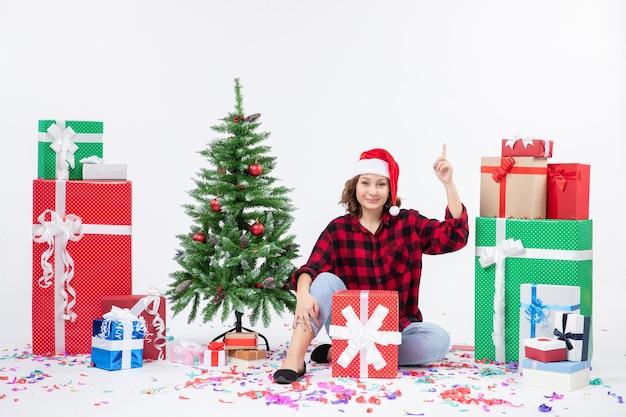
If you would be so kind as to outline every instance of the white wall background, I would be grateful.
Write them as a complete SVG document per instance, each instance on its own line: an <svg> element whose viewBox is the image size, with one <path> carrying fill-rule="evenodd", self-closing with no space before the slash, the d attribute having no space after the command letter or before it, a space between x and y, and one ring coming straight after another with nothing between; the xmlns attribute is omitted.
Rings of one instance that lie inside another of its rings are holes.
<svg viewBox="0 0 626 417"><path fill-rule="evenodd" d="M105 121L105 158L111 162L125 162L134 187L133 261L135 293L144 293L150 285L165 287L177 266L172 259L178 245L175 234L188 232L190 221L181 209L196 173L206 162L196 153L215 136L209 128L234 107L233 78L241 77L246 113L262 112L262 130L272 132L268 142L278 162L273 174L291 189L296 219L293 230L302 248L300 263L304 261L320 231L330 219L342 212L336 201L356 159L362 150L382 146L394 154L401 168L399 191L405 207L411 206L432 217L443 217L446 196L430 168L445 141L455 169L457 185L472 218L478 215L480 156L499 156L499 141L523 129L555 140L554 162L578 162L592 164L590 216L594 221L594 321L599 329L623 329L623 321L614 313L622 304L626 287L623 269L624 154L626 135L626 3L617 0L503 1L229 1L91 1L1 0L0 5L0 124L2 128L2 155L0 259L0 337L30 342L31 218L32 181L37 175L37 120L48 118ZM467 248L455 254L425 259L421 303L426 319L446 325L456 341L473 342L473 275L474 239ZM176 329L180 334L187 321L183 316Z"/></svg>

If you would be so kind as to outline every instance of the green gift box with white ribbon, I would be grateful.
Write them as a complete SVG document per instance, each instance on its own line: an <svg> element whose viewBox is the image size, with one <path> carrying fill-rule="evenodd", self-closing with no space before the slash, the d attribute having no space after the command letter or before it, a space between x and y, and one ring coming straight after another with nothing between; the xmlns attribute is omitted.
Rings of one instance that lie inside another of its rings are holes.
<svg viewBox="0 0 626 417"><path fill-rule="evenodd" d="M519 340L520 284L568 285L580 287L580 314L592 317L592 220L567 220L476 217L475 287L475 315L474 319L475 357L477 361L517 362L519 358Z"/></svg>
<svg viewBox="0 0 626 417"><path fill-rule="evenodd" d="M77 180L82 180L82 164L80 160L93 156L103 157L103 122L96 121L56 120L39 120L38 125L38 178L42 179Z"/></svg>

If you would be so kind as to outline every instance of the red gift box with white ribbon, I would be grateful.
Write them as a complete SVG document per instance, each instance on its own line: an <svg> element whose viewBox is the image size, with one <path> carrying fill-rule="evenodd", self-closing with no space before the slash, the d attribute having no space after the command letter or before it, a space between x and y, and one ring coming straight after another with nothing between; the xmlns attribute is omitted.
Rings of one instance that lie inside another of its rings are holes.
<svg viewBox="0 0 626 417"><path fill-rule="evenodd" d="M332 304L332 323L329 330L329 335L332 340L332 377L343 377L396 378L398 374L398 346L401 342L401 333L399 332L398 295L396 291L369 290L345 290L333 293Z"/></svg>
<svg viewBox="0 0 626 417"><path fill-rule="evenodd" d="M512 139L502 139L501 156L527 156L541 158L548 158L552 157L553 145L553 141L544 139L524 137L517 137Z"/></svg>
<svg viewBox="0 0 626 417"><path fill-rule="evenodd" d="M146 324L146 334L144 340L143 359L154 360L162 360L166 359L167 350L166 347L166 299L159 291L150 289L146 295L113 295L103 297L101 303L103 314L111 310L113 306L129 309L131 313L138 317L143 318Z"/></svg>
<svg viewBox="0 0 626 417"><path fill-rule="evenodd" d="M130 181L70 181L35 179L33 183L32 306L32 331L33 353L46 355L63 354L85 354L90 352L93 319L102 316L100 301L106 295L132 293L131 235L132 207L132 186Z"/></svg>

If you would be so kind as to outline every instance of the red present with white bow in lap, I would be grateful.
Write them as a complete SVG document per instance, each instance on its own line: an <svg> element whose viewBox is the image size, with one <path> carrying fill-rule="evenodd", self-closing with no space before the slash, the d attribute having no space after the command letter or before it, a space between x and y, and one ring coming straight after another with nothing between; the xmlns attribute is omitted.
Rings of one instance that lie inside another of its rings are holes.
<svg viewBox="0 0 626 417"><path fill-rule="evenodd" d="M345 290L333 293L332 306L332 323L329 330L329 335L332 340L332 377L343 377L396 378L398 374L398 346L401 342L401 332L399 332L398 295L395 291L367 290Z"/></svg>

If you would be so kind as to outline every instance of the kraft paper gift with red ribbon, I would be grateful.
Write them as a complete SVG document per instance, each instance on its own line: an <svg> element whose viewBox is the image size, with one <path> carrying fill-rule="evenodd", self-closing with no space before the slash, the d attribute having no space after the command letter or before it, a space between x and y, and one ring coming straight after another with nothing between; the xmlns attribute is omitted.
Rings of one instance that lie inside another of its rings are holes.
<svg viewBox="0 0 626 417"><path fill-rule="evenodd" d="M553 141L538 138L522 137L516 137L512 139L502 139L501 156L505 157L509 156L513 157L518 156L524 156L542 158L548 158L552 157L553 145Z"/></svg>
<svg viewBox="0 0 626 417"><path fill-rule="evenodd" d="M206 347L194 341L182 340L170 346L170 361L174 363L179 363L187 365L193 365L198 366L204 364L204 358Z"/></svg>
<svg viewBox="0 0 626 417"><path fill-rule="evenodd" d="M547 159L530 157L481 157L480 198L480 217L520 218L537 219L546 218L547 170Z"/></svg>
<svg viewBox="0 0 626 417"><path fill-rule="evenodd" d="M64 354L83 354L91 352L91 338L93 319L102 316L101 299L105 296L115 294L132 294L132 247L131 232L132 210L132 184L128 181L69 181L36 179L33 184L32 307L32 327L33 353L45 355Z"/></svg>
<svg viewBox="0 0 626 417"><path fill-rule="evenodd" d="M333 293L332 304L332 323L329 329L329 335L332 340L332 377L341 377L396 378L398 374L398 346L401 342L401 332L399 332L398 295L396 291L369 290L345 290Z"/></svg>
<svg viewBox="0 0 626 417"><path fill-rule="evenodd" d="M226 365L226 353L225 346L224 342L213 341L208 344L207 349L204 354L204 366L222 366Z"/></svg>
<svg viewBox="0 0 626 417"><path fill-rule="evenodd" d="M227 350L240 349L256 349L258 345L258 333L254 332L228 332L224 337L225 346Z"/></svg>
<svg viewBox="0 0 626 417"><path fill-rule="evenodd" d="M146 335L144 340L143 359L156 360L162 360L166 359L166 311L165 313L166 300L162 293L154 289L149 289L148 294L142 295L113 295L102 297L101 308L103 313L111 310L113 306L124 308L128 308L133 314L144 319L146 323Z"/></svg>
<svg viewBox="0 0 626 417"><path fill-rule="evenodd" d="M547 218L555 219L585 220L589 218L590 174L590 165L577 163L560 163L556 164L548 164L547 183Z"/></svg>
<svg viewBox="0 0 626 417"><path fill-rule="evenodd" d="M236 349L228 351L228 356L231 357L247 361L258 360L267 358L267 351L263 349Z"/></svg>

